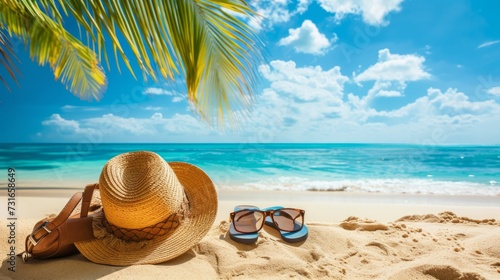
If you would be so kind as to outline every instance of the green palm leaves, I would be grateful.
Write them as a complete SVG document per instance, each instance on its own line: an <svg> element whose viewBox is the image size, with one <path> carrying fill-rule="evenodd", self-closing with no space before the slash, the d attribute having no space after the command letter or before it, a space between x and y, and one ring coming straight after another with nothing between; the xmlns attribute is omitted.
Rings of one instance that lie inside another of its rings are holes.
<svg viewBox="0 0 500 280"><path fill-rule="evenodd" d="M243 0L103 0L99 1L83 0L38 0L0 0L0 28L30 44L30 55L41 64L49 63L56 78L61 80L79 98L99 100L106 84L106 79L100 64L102 58L107 62L106 43L113 45L115 59L121 59L133 74L133 69L122 45L128 44L144 78L156 80L159 75L168 79L185 78L188 98L193 109L208 123L221 125L228 120L233 120L248 108L257 80L256 67L261 60L262 43L248 24L248 20L256 15ZM64 29L62 22L73 17L87 34L92 46L86 46ZM8 53L0 39L1 54Z"/></svg>
<svg viewBox="0 0 500 280"><path fill-rule="evenodd" d="M104 91L106 82L105 75L99 64L96 54L89 48L63 28L61 21L57 21L47 15L47 11L42 11L35 1L14 1L4 0L0 7L0 27L7 30L11 35L19 38L27 44L29 41L29 49L31 57L41 65L49 63L54 72L55 79L59 79L75 94L83 99L94 99L99 100L103 91Z"/></svg>
<svg viewBox="0 0 500 280"><path fill-rule="evenodd" d="M9 74L12 78L16 79L16 74L18 70L12 59L12 57L16 58L15 54L12 49L12 45L8 38L0 31L0 64L7 70ZM0 79L9 90L8 84L2 76L0 74Z"/></svg>

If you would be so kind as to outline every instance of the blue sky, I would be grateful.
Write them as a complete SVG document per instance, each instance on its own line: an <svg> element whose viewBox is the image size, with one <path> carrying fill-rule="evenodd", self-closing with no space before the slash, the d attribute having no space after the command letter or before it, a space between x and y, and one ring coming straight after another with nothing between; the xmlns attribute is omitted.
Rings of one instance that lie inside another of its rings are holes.
<svg viewBox="0 0 500 280"><path fill-rule="evenodd" d="M145 82L136 79L122 66L121 74L113 63L107 71L108 88L102 100L92 102L79 100L57 81L48 67L41 67L32 61L22 45L14 41L15 50L20 59L19 67L22 73L19 87L9 79L10 93L2 85L0 97L0 116L3 121L1 142L255 142L350 142L436 144L500 144L500 19L497 15L500 5L498 1L447 0L443 1L413 0L298 0L249 1L264 18L250 23L264 39L268 55L266 62L259 67L261 79L249 117L238 131L219 131L206 126L189 109L182 81Z"/></svg>

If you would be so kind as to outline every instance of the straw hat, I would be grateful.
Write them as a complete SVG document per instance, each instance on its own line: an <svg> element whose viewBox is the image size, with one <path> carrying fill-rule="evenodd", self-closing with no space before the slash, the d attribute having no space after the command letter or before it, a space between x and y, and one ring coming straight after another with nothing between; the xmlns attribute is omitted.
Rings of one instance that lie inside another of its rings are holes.
<svg viewBox="0 0 500 280"><path fill-rule="evenodd" d="M154 264L172 259L186 252L204 237L213 224L217 210L217 195L213 182L202 170L191 164L178 162L167 162L154 152L141 151L121 154L108 161L102 171L99 181L99 186L103 209L93 218L93 227L95 239L74 243L79 251L88 259L96 263L121 266L136 264Z"/></svg>

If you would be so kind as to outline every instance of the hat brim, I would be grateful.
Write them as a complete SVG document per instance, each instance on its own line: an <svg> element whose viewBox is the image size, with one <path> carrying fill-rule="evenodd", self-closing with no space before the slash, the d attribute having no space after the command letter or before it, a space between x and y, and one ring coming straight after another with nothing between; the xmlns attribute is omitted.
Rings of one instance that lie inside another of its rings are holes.
<svg viewBox="0 0 500 280"><path fill-rule="evenodd" d="M154 264L164 262L174 258L186 252L199 242L207 233L213 225L217 212L218 205L216 189L212 181L205 172L192 164L180 162L170 162L168 163L175 173L179 181L183 186L187 197L189 201L190 216L182 221L172 234L157 237L147 242L139 249L135 246L131 246L130 250L122 248L114 248L109 241L105 242L100 238L84 241L76 242L75 244L81 254L91 261L97 263L110 265L123 266L137 264ZM118 239L111 234L105 238Z"/></svg>

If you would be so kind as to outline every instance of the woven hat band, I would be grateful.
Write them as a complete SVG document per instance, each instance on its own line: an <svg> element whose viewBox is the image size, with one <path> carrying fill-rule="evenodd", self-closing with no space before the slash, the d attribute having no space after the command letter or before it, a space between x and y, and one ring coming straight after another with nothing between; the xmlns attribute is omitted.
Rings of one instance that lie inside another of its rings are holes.
<svg viewBox="0 0 500 280"><path fill-rule="evenodd" d="M152 226L139 229L133 229L121 228L114 225L110 223L106 219L105 214L102 221L105 228L108 233L112 234L116 237L125 241L141 241L154 239L155 237L164 235L173 232L178 226L182 215L175 213L170 215L163 221L156 224Z"/></svg>

